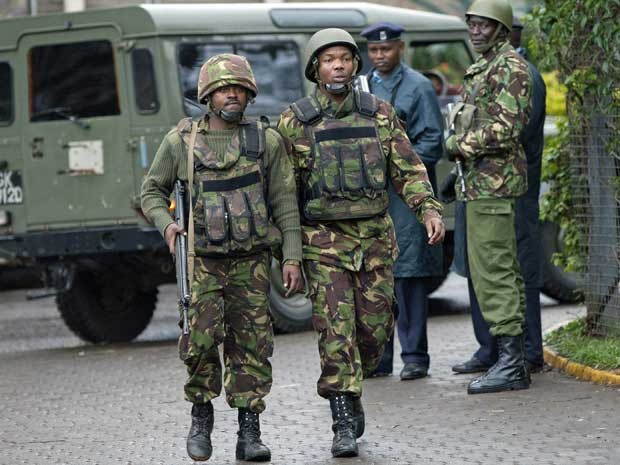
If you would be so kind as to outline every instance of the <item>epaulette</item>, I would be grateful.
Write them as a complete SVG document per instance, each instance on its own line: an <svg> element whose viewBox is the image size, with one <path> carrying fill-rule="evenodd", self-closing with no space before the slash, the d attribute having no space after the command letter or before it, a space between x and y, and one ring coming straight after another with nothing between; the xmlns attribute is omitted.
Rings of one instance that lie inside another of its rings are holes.
<svg viewBox="0 0 620 465"><path fill-rule="evenodd" d="M192 125L193 119L190 117L187 118L185 118L181 119L177 125L177 130L182 139L183 137L183 133L190 133Z"/></svg>

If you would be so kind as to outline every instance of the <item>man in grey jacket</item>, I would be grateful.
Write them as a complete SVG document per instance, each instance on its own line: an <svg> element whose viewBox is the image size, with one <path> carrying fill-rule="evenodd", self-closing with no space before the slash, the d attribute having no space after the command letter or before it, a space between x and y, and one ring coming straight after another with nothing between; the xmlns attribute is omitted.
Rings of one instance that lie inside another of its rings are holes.
<svg viewBox="0 0 620 465"><path fill-rule="evenodd" d="M437 98L431 82L420 73L401 62L404 43L400 37L403 27L392 23L378 23L367 28L360 34L368 40L368 56L374 67L368 75L370 91L378 97L391 103L398 115L416 152L424 163L431 183L436 192L436 178L434 166L442 155L443 122ZM429 246L425 226L420 224L410 210L389 186L390 201L389 212L394 223L400 254L394 265L395 292L398 309L397 320L398 335L402 350L401 355L405 365L399 377L404 380L416 379L427 376L430 360L428 353L426 326L428 307L427 291L431 277L443 274L441 245ZM393 356L393 337L387 344L385 354L373 376L391 375Z"/></svg>

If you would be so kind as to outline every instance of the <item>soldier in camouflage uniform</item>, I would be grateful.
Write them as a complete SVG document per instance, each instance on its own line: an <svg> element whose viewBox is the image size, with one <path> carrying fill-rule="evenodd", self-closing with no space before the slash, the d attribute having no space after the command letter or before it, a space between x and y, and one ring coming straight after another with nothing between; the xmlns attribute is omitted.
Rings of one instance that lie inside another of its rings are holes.
<svg viewBox="0 0 620 465"><path fill-rule="evenodd" d="M515 199L527 191L527 162L519 137L529 118L532 83L528 65L509 43L509 33L512 27L512 7L504 0L476 0L465 14L471 41L480 58L467 70L464 81L463 103L457 106L450 115L455 133L446 140L447 151L462 162L465 168L465 196L461 191L459 179L456 189L459 199L466 201L467 246L470 275L482 313L492 335L498 338L499 360L483 375L471 381L467 389L470 394L529 388L530 380L525 368L522 337L524 320L524 289L517 259L517 249L514 223Z"/></svg>
<svg viewBox="0 0 620 465"><path fill-rule="evenodd" d="M207 460L212 452L210 436L214 422L211 400L219 395L223 381L217 345L223 343L225 368L224 383L228 405L238 409L239 432L236 453L237 459L262 461L270 459L270 451L260 440L259 414L265 409L263 398L269 393L272 381L271 366L268 359L272 354L273 334L268 308L270 249L281 246L283 258L283 279L290 292L302 288L300 226L292 165L282 139L275 130L266 128L259 122L244 120L243 113L248 102L256 96L257 90L252 71L245 57L229 54L213 56L201 68L198 86L198 101L208 105L208 113L199 121L185 118L164 138L142 187L142 207L145 214L159 229L173 254L176 235L184 232L172 219L168 210L168 200L176 179L187 180L192 195L189 228L188 260L195 256L195 274L191 284L192 302L188 313L190 332L179 340L180 355L187 368L188 378L185 387L185 399L193 403L192 422L187 441L188 455L195 460ZM191 172L187 170L189 146L193 148L190 158Z"/></svg>
<svg viewBox="0 0 620 465"><path fill-rule="evenodd" d="M319 349L322 371L318 383L318 395L329 399L332 412L334 438L331 453L337 457L358 455L356 440L363 433L364 421L361 399L362 379L375 369L394 325L392 310L393 286L392 264L398 253L392 222L387 212L388 196L386 185L389 177L396 191L425 224L430 244L440 243L444 235L440 204L436 201L423 164L414 151L391 105L370 94L351 89L352 78L362 68L360 53L352 37L342 29L325 29L316 33L307 44L305 55L305 77L318 84L312 95L296 102L281 115L277 128L291 145L301 208L303 252L313 307L313 326L319 334Z"/></svg>

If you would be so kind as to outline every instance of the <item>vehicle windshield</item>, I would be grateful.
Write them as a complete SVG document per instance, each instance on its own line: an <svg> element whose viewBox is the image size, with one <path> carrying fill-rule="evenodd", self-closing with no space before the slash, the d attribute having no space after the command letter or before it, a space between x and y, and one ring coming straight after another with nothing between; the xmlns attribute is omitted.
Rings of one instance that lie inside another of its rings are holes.
<svg viewBox="0 0 620 465"><path fill-rule="evenodd" d="M181 42L178 47L178 66L183 96L193 102L197 102L197 83L201 65L212 56L221 53L233 53L245 56L248 60L254 73L258 88L258 95L254 104L250 104L245 112L249 116L275 116L282 112L292 102L297 100L303 96L303 90L299 55L296 45L292 42L213 43L197 42ZM185 101L185 110L188 115L195 114L195 106L190 102Z"/></svg>

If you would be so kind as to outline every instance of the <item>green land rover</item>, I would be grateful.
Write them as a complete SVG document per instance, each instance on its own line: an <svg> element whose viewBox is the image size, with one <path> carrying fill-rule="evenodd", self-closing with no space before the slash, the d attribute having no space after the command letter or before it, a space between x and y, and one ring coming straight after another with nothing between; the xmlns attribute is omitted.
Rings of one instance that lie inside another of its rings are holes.
<svg viewBox="0 0 620 465"><path fill-rule="evenodd" d="M405 61L418 70L432 72L442 104L457 99L462 75L473 59L464 22L455 17L366 3L259 4L157 4L0 20L0 263L36 267L43 271L65 322L79 337L92 342L127 341L136 337L149 323L156 305L158 285L174 280L174 266L159 234L141 215L139 197L141 182L164 135L184 116L197 115L205 110L196 101L197 76L201 64L214 54L227 52L245 55L252 65L259 87L259 96L246 112L251 117L265 116L274 121L282 110L308 92L311 84L303 78L301 52L310 35L322 27L343 27L352 33L365 52L365 40L358 33L368 25L380 21L392 21L405 27ZM284 331L307 327L311 312L309 301L301 295L288 299L282 297L277 265L273 266L271 308L276 327ZM453 216L447 208L446 264L451 259ZM448 162L439 163L438 180L448 171Z"/></svg>

